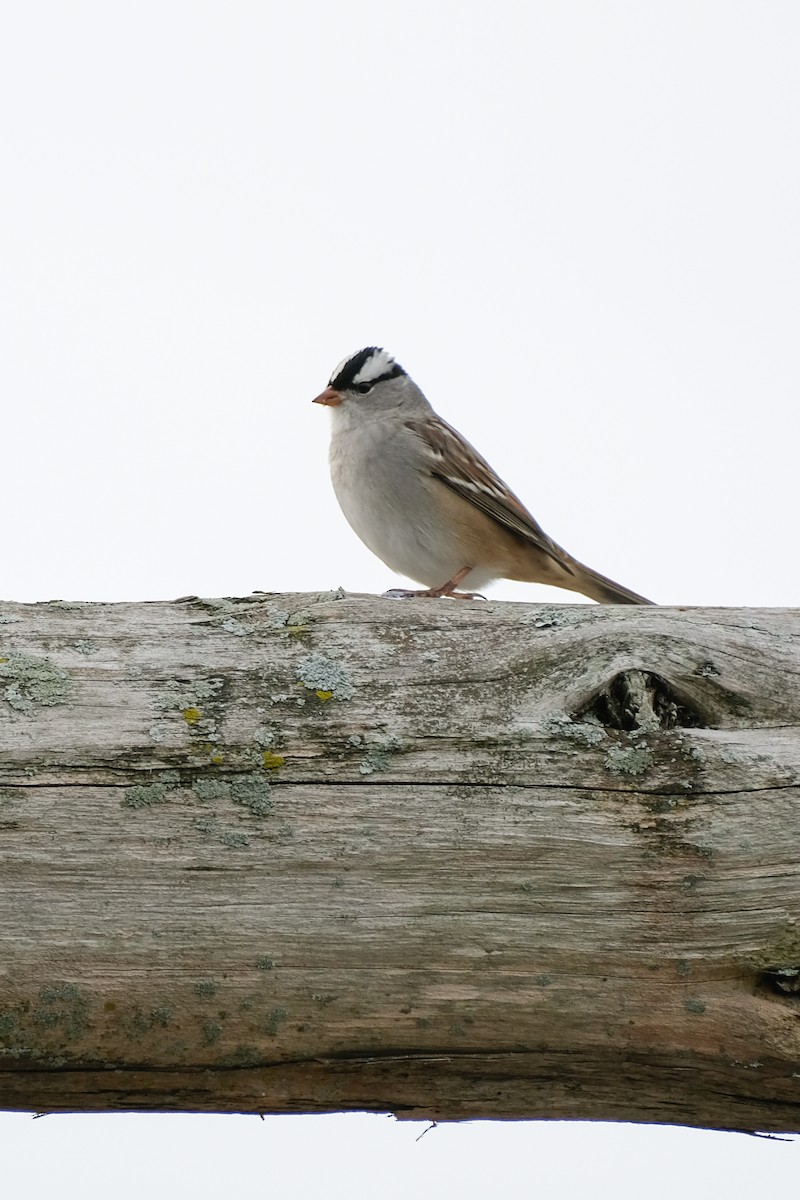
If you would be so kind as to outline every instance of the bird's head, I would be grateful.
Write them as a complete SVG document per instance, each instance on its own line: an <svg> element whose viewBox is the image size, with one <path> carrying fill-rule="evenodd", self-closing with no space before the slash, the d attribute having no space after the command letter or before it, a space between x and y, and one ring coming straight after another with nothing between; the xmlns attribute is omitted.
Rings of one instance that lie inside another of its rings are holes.
<svg viewBox="0 0 800 1200"><path fill-rule="evenodd" d="M387 351L379 347L371 346L360 350L345 359L333 370L327 388L312 402L330 407L340 424L345 417L361 421L377 418L388 412L401 408L418 411L422 407L427 407L427 403L419 390L404 370Z"/></svg>

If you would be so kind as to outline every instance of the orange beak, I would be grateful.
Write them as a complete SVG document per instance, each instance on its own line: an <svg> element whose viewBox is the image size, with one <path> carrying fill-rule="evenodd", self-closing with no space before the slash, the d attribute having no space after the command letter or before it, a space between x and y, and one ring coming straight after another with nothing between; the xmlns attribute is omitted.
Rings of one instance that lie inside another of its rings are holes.
<svg viewBox="0 0 800 1200"><path fill-rule="evenodd" d="M342 403L343 399L342 394L329 386L311 402L328 406L337 406Z"/></svg>

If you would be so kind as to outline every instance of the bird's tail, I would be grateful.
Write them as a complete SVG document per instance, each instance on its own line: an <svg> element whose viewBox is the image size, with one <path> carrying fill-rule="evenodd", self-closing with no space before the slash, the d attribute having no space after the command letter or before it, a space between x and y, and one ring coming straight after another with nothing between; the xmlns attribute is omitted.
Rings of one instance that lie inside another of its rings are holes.
<svg viewBox="0 0 800 1200"><path fill-rule="evenodd" d="M655 603L572 559L571 565L574 572L574 583L561 585L571 587L599 603L610 604L625 604L648 605Z"/></svg>

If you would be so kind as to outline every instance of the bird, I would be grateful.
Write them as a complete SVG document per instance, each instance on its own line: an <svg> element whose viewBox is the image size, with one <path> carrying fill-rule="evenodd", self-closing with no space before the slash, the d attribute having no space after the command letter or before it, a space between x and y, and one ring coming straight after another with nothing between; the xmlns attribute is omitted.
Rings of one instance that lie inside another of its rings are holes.
<svg viewBox="0 0 800 1200"><path fill-rule="evenodd" d="M469 599L481 598L478 589L499 578L552 585L573 591L605 604L647 604L651 601L582 564L551 539L497 473L458 431L440 418L416 383L384 348L369 345L339 362L324 390L313 401L331 411L330 470L334 491L345 518L365 545L394 572L426 586L422 590L390 589L385 596Z"/></svg>

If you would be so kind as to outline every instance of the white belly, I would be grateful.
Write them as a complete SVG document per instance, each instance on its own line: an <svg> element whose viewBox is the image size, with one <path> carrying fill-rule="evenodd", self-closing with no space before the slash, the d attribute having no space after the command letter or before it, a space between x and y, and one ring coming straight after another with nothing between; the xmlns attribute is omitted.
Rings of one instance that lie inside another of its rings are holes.
<svg viewBox="0 0 800 1200"><path fill-rule="evenodd" d="M392 570L429 587L436 587L446 582L469 563L464 558L466 549L456 533L446 533L449 522L440 508L444 486L424 470L415 471L404 466L410 456L402 451L413 447L414 434L404 429L388 438L377 421L357 429L349 429L333 436L330 449L331 476L337 499L348 522L366 546ZM461 587L478 587L495 577L490 571L472 572Z"/></svg>

